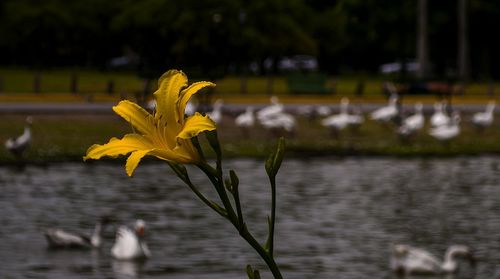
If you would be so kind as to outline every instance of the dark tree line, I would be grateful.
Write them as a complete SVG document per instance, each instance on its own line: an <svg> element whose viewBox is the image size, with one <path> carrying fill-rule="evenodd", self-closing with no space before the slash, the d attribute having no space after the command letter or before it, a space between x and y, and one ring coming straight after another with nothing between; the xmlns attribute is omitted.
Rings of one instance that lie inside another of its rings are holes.
<svg viewBox="0 0 500 279"><path fill-rule="evenodd" d="M231 72L245 72L252 61L261 67L261 73L276 71L276 66L269 68L263 67L265 59L276 61L285 56L305 54L317 57L321 71L332 73L359 72L376 72L382 63L416 58L417 18L417 0L226 0L72 0L2 0L0 4L0 65L8 66L13 65L31 67L35 69L54 67L83 67L107 69L111 58L132 53L140 59L133 69L145 76L155 76L166 68L179 67L215 77ZM499 63L500 37L493 33L500 25L500 1L467 0L467 16L469 71L473 78L496 78L500 77ZM439 77L451 74L457 70L458 34L458 0L428 1L428 54L432 74Z"/></svg>

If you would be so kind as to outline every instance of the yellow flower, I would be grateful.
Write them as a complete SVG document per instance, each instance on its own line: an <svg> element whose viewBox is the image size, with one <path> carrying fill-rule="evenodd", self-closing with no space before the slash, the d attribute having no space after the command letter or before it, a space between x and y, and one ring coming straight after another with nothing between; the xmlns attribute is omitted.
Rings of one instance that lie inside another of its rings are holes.
<svg viewBox="0 0 500 279"><path fill-rule="evenodd" d="M198 113L186 118L185 113L185 108L191 96L203 88L216 86L209 82L196 82L188 86L188 79L182 71L170 70L159 79L159 88L154 94L156 101L156 108L154 116L135 103L128 101L122 101L112 108L115 112L131 124L134 129L134 133L125 135L122 139L113 138L107 143L103 145L95 144L88 149L84 160L91 159L99 159L104 156L115 157L131 153L126 162L126 173L131 176L142 158L147 155L155 156L159 159L181 163L194 163L199 162L200 156L190 139L202 132L216 129L215 123L209 118Z"/></svg>

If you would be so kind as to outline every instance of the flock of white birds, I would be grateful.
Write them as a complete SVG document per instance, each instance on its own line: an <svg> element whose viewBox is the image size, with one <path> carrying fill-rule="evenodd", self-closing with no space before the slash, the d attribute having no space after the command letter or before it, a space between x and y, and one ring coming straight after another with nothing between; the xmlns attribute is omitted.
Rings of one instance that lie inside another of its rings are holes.
<svg viewBox="0 0 500 279"><path fill-rule="evenodd" d="M269 105L255 112L253 106L248 106L245 111L234 119L235 125L239 127L248 135L248 130L258 122L263 127L271 131L282 131L293 134L297 126L296 116L286 112L284 106L277 97L272 96ZM348 98L344 97L340 102L340 109L338 114L332 114L332 108L324 105L315 107L311 106L302 106L297 109L296 114L304 116L315 115L321 117L321 125L336 133L350 126L360 126L365 122L365 118L358 108L350 109ZM430 119L430 126L429 135L441 141L448 141L460 135L460 114L455 110L449 115L446 111L446 104L438 101L434 106L434 111ZM396 130L397 134L403 137L408 137L423 129L425 122L422 103L416 103L413 114L401 120ZM5 143L5 148L17 157L21 157L32 141L31 129L32 117L27 117L24 131L20 136L9 138ZM389 99L388 104L373 111L369 114L370 120L381 122L394 122L401 114L398 104L398 96L394 93ZM470 121L480 129L484 129L492 125L494 121L495 102L490 100L484 111L474 113ZM223 101L218 99L207 114L214 122L221 123L223 116ZM196 106L189 102L186 108L186 115L192 115L196 110ZM147 104L146 108L153 110L156 105L154 101Z"/></svg>
<svg viewBox="0 0 500 279"><path fill-rule="evenodd" d="M349 104L349 99L345 97L341 99L339 113L337 114L332 114L332 109L328 106L323 105L315 107L309 106L303 106L298 109L295 115L286 112L283 104L279 102L278 97L272 96L269 105L255 112L252 106L247 107L245 111L239 115L234 119L236 126L247 129L253 126L258 122L261 126L269 130L280 130L288 132L294 132L297 124L296 115L302 116L315 115L321 117L321 125L337 133L348 127L359 126L365 122L365 117L358 108L350 109ZM402 114L398 105L398 96L394 94L389 99L388 104L377 109L369 113L369 119L382 123L394 122L399 116L400 120L395 132L402 137L408 137L423 129L425 125L425 117L423 113L423 103L415 103L414 113L404 118L400 118ZM446 103L442 102L438 102L434 104L434 111L429 120L430 124L429 135L441 141L448 141L456 137L460 134L460 123L461 119L460 114L456 111L452 111L449 115L446 111ZM495 101L490 101L486 106L486 110L473 114L471 121L474 125L481 129L487 128L493 124L494 119ZM215 123L220 123L222 119L222 100L217 100L214 105L212 111L207 113Z"/></svg>
<svg viewBox="0 0 500 279"><path fill-rule="evenodd" d="M473 262L469 249L464 246L451 246L446 253L442 261L424 250L404 245L394 245L391 255L391 269L396 272L405 274L418 273L440 274L456 272L458 264L457 258L465 257ZM252 106L248 106L245 111L237 116L234 120L236 125L244 129L248 129L254 126L257 121L266 129L294 132L297 124L295 116L286 112L283 104L279 102L278 97L271 97L271 104L255 112ZM150 252L143 239L145 223L141 220L137 220L133 230L123 226L118 229L115 242L111 250L111 255L117 260L135 260L150 257ZM300 115L309 115L314 114L322 117L320 125L338 132L350 126L361 126L365 121L363 114L358 110L350 111L348 98L342 98L340 104L339 114L332 114L331 108L327 106L320 106L316 107L306 106L301 107L296 111ZM101 235L103 223L99 222L91 236L76 234L57 229L48 229L44 233L50 247L57 248L97 248L101 246ZM454 110L450 115L446 113L445 103L434 103L434 111L430 119L430 129L427 133L440 141L447 141L456 137L460 134L460 114ZM399 121L396 131L400 136L409 136L424 128L425 120L422 103L416 103L414 113ZM28 147L32 139L31 131L32 117L27 117L23 135L7 139L4 146L17 157L21 157L23 153ZM382 122L391 122L401 115L397 95L392 95L389 99L388 104L373 111L369 114L370 120ZM471 120L473 124L482 129L492 125L494 120L495 101L490 101L486 106L486 110L473 114ZM223 100L217 100L213 105L213 110L206 114L215 122L219 124L222 120ZM196 107L189 102L185 114L194 114ZM154 109L155 103L150 103L147 108Z"/></svg>

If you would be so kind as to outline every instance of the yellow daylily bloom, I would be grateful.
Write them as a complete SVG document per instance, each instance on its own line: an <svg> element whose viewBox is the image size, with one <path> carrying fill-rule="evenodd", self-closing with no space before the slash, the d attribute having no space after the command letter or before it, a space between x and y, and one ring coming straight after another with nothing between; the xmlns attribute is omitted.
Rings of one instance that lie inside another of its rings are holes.
<svg viewBox="0 0 500 279"><path fill-rule="evenodd" d="M185 118L185 108L191 96L203 88L216 86L210 82L196 82L188 86L187 76L181 71L171 70L162 75L158 83L158 89L154 94L156 101L156 108L153 115L135 103L125 100L112 108L115 112L131 124L135 131L134 133L125 135L122 139L113 138L107 143L103 145L95 144L88 149L84 160L91 159L99 159L105 156L115 157L130 154L126 163L126 172L130 177L143 157L147 155L154 156L160 159L181 163L195 163L200 161L200 155L190 140L202 132L216 129L215 123L208 117L197 113Z"/></svg>

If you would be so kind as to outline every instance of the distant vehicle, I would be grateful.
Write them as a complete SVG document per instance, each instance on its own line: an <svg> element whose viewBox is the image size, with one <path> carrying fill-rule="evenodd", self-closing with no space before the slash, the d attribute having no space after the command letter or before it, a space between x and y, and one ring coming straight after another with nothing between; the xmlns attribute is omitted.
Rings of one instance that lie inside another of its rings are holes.
<svg viewBox="0 0 500 279"><path fill-rule="evenodd" d="M402 71L403 71L403 66L405 67L405 71L409 73L414 73L418 70L419 66L420 65L416 62L411 60L405 63L399 62L400 61L384 64L382 64L379 68L380 72L385 74L398 73Z"/></svg>
<svg viewBox="0 0 500 279"><path fill-rule="evenodd" d="M122 56L118 57L114 57L108 61L108 66L113 69L119 69L131 68L136 67L139 61L138 57L134 56Z"/></svg>
<svg viewBox="0 0 500 279"><path fill-rule="evenodd" d="M305 55L294 55L296 56L288 57L283 57L278 63L278 69L284 71L305 70L310 71L314 71L318 69L318 63L317 59L313 56Z"/></svg>

